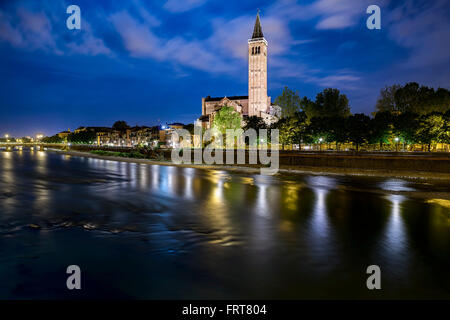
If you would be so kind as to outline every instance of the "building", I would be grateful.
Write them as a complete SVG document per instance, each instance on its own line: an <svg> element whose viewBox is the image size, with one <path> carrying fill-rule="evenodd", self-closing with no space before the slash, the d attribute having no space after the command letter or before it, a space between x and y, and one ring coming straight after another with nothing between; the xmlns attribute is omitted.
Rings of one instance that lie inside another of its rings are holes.
<svg viewBox="0 0 450 320"><path fill-rule="evenodd" d="M175 145L178 141L173 141L173 133L175 130L182 129L184 128L184 124L180 123L171 123L173 124L168 124L164 126L161 126L161 128L159 132L159 142L163 145L167 147L175 147Z"/></svg>
<svg viewBox="0 0 450 320"><path fill-rule="evenodd" d="M96 132L97 141L96 142L98 146L120 146L121 136L120 132L111 128L103 128L105 129Z"/></svg>
<svg viewBox="0 0 450 320"><path fill-rule="evenodd" d="M158 126L149 127L147 126L136 126L131 128L130 138L131 146L151 146L155 145L159 141L159 137L160 127Z"/></svg>
<svg viewBox="0 0 450 320"><path fill-rule="evenodd" d="M256 19L252 36L248 41L248 96L210 97L202 98L202 116L196 121L206 128L210 128L216 113L224 106L233 107L242 117L244 122L247 117L255 116L260 117L268 124L278 121L277 115L278 107L271 104L271 98L267 93L267 85L268 43L263 34L259 13L258 12Z"/></svg>
<svg viewBox="0 0 450 320"><path fill-rule="evenodd" d="M66 131L59 132L58 134L57 134L59 138L64 139L62 140L66 140L69 134L71 134L70 128Z"/></svg>

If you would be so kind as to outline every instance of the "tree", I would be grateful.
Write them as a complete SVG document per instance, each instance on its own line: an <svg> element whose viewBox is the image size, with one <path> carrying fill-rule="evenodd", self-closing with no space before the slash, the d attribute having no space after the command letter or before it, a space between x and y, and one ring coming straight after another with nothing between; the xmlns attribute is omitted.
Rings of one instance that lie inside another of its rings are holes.
<svg viewBox="0 0 450 320"><path fill-rule="evenodd" d="M309 138L307 129L306 116L305 112L301 111L297 111L291 116L286 118L282 118L276 123L271 127L279 130L279 140L282 145L299 144L309 141L308 138Z"/></svg>
<svg viewBox="0 0 450 320"><path fill-rule="evenodd" d="M293 144L298 136L299 132L298 122L296 118L292 117L286 117L288 118L283 118L278 121L276 125L276 127L279 131L279 141L283 148L285 145L289 145Z"/></svg>
<svg viewBox="0 0 450 320"><path fill-rule="evenodd" d="M354 114L347 118L348 134L348 140L353 143L354 143L356 147L356 151L359 151L359 146L364 143L368 142L369 132L370 118L364 114Z"/></svg>
<svg viewBox="0 0 450 320"><path fill-rule="evenodd" d="M382 89L375 108L379 111L388 111L392 113L398 113L409 112L421 115L433 112L445 112L450 109L450 91L443 88L438 88L436 91L432 88L426 86L422 86L415 82L410 82L403 86L395 85Z"/></svg>
<svg viewBox="0 0 450 320"><path fill-rule="evenodd" d="M279 106L280 106L281 110L281 117L284 118L295 115L294 114L294 113L300 111L301 107L301 99L298 93L298 91L295 91L291 90L286 86L283 90L282 94L276 98L274 103Z"/></svg>
<svg viewBox="0 0 450 320"><path fill-rule="evenodd" d="M444 122L444 126L442 129L441 142L445 143L446 144L450 144L450 110L448 110L444 115L443 113Z"/></svg>
<svg viewBox="0 0 450 320"><path fill-rule="evenodd" d="M327 143L332 142L330 125L331 121L329 121L329 117L323 118L319 117L315 117L310 120L308 126L308 135L311 142L316 143Z"/></svg>
<svg viewBox="0 0 450 320"><path fill-rule="evenodd" d="M395 93L395 101L398 107L398 112L415 112L419 103L419 88L420 90L419 84L415 82L411 82L402 87L398 88Z"/></svg>
<svg viewBox="0 0 450 320"><path fill-rule="evenodd" d="M92 144L96 139L96 133L92 131L82 131L78 133L72 133L68 135L67 140L68 142L80 144Z"/></svg>
<svg viewBox="0 0 450 320"><path fill-rule="evenodd" d="M194 124L186 124L188 125L184 125L183 128L186 130L192 135L194 134L194 126L195 128Z"/></svg>
<svg viewBox="0 0 450 320"><path fill-rule="evenodd" d="M445 121L443 115L439 113L433 113L421 116L418 123L417 132L416 130L417 140L421 143L428 145L428 151L431 151L431 144L439 142L446 140L445 133Z"/></svg>
<svg viewBox="0 0 450 320"><path fill-rule="evenodd" d="M63 141L63 139L57 135L56 135L49 137L45 137L40 140L44 143L62 143Z"/></svg>
<svg viewBox="0 0 450 320"><path fill-rule="evenodd" d="M339 150L339 145L348 141L348 131L347 122L342 117L334 116L335 117L331 117L327 118L327 122L326 126L328 129L328 135L330 142L334 141L336 144L336 149Z"/></svg>
<svg viewBox="0 0 450 320"><path fill-rule="evenodd" d="M392 113L399 112L398 106L397 106L395 98L395 94L400 87L402 86L398 85L393 85L391 86L387 86L380 91L380 95L377 101L376 106L376 110L379 112L390 112Z"/></svg>
<svg viewBox="0 0 450 320"><path fill-rule="evenodd" d="M246 123L243 129L245 130L252 129L256 130L258 132L259 129L266 129L267 127L263 119L257 116L251 116L246 119Z"/></svg>
<svg viewBox="0 0 450 320"><path fill-rule="evenodd" d="M213 120L212 127L218 129L221 133L225 134L227 129L233 129L233 130L241 128L241 118L240 114L235 111L233 107L224 106L215 115Z"/></svg>
<svg viewBox="0 0 450 320"><path fill-rule="evenodd" d="M376 113L374 118L370 120L369 141L367 141L371 144L378 143L380 151L383 149L383 144L389 143L389 139L392 133L392 124L393 120L392 115L390 111L380 111Z"/></svg>
<svg viewBox="0 0 450 320"><path fill-rule="evenodd" d="M345 94L340 94L340 91L337 89L328 88L317 94L314 104L309 104L307 109L305 110L309 119L316 117L347 117L350 115L349 100Z"/></svg>
<svg viewBox="0 0 450 320"><path fill-rule="evenodd" d="M115 130L120 131L124 131L130 128L126 121L117 121L113 124L112 128Z"/></svg>
<svg viewBox="0 0 450 320"><path fill-rule="evenodd" d="M418 115L414 113L410 112L405 112L397 115L393 118L393 132L394 138L398 138L399 141L403 143L409 144L413 143L417 141L416 136L418 125Z"/></svg>
<svg viewBox="0 0 450 320"><path fill-rule="evenodd" d="M448 111L450 111L450 91L446 89L442 88L438 88L435 92L434 95L429 103L430 104L429 108L432 112L434 111L444 113Z"/></svg>
<svg viewBox="0 0 450 320"><path fill-rule="evenodd" d="M310 99L306 97L303 97L301 101L301 109L304 111L307 118L308 119L310 119L314 117L315 109L315 102Z"/></svg>

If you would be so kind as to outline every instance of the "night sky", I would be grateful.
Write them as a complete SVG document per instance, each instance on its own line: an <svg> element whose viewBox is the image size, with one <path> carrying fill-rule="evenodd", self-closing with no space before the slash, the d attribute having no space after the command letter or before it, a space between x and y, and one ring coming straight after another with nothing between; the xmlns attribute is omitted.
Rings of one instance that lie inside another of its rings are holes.
<svg viewBox="0 0 450 320"><path fill-rule="evenodd" d="M311 98L326 87L338 88L349 97L352 112L371 114L380 90L385 85L414 81L433 87L450 87L450 4L449 0L397 1L392 0L246 1L189 0L109 1L76 0L72 1L2 1L0 8L0 135L9 134L15 136L34 135L41 132L48 135L82 126L111 126L115 120L125 120L131 125L152 125L169 122L191 123L201 115L201 96L247 95L247 39L251 36L257 8L261 10L262 29L269 44L269 94L274 99L286 85ZM368 30L366 26L366 7L374 3L381 7L381 30ZM66 26L66 9L71 3L81 7L81 30L69 30Z"/></svg>

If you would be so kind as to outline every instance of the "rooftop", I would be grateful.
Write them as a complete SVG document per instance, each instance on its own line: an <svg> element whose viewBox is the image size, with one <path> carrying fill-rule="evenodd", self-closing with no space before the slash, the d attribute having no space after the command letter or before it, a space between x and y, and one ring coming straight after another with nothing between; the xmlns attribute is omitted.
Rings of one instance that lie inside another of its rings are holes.
<svg viewBox="0 0 450 320"><path fill-rule="evenodd" d="M248 99L248 96L235 96L225 97L227 96L221 97L212 97L208 96L205 98L205 102L216 101L220 101L225 98L229 99L230 100L244 100Z"/></svg>

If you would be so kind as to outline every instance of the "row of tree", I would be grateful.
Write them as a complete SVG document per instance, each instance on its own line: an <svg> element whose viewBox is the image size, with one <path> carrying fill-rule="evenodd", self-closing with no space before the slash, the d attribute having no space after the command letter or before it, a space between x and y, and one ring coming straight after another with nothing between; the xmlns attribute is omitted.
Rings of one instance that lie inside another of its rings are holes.
<svg viewBox="0 0 450 320"><path fill-rule="evenodd" d="M283 145L298 144L325 144L336 143L336 150L343 143L352 143L358 151L362 144L378 145L381 150L387 144L404 145L419 144L426 145L429 151L434 143L450 143L450 91L440 88L436 90L413 83L408 83L403 86L396 85L382 89L376 106L376 110L370 117L364 114L351 114L348 98L337 89L328 88L319 93L314 102L306 97L300 98L299 94L286 87L280 96L276 98L275 102L281 109L281 119L269 128L279 129L280 141ZM268 128L259 117L249 117L246 123L245 129L252 129Z"/></svg>
<svg viewBox="0 0 450 320"><path fill-rule="evenodd" d="M66 138L61 138L58 134L53 136L43 138L41 142L48 143L62 143L67 142L79 144L93 144L97 139L97 135L95 131L82 131L77 133L73 132L68 134ZM130 128L126 121L121 120L115 122L111 128L118 131L123 132Z"/></svg>
<svg viewBox="0 0 450 320"><path fill-rule="evenodd" d="M335 143L338 151L340 145L346 143L352 143L357 151L363 145L377 145L381 151L388 145L396 145L401 144L405 145L420 144L427 146L429 152L434 143L450 143L450 110L445 113L434 112L422 115L409 112L398 114L393 114L387 111L379 112L372 118L364 114L354 114L347 117L331 116L308 118L303 110L290 117L283 118L271 128L279 128L280 143L284 145L295 144L328 144Z"/></svg>
<svg viewBox="0 0 450 320"><path fill-rule="evenodd" d="M91 144L95 142L97 138L96 137L96 133L92 131L83 131L81 132L68 134L66 138L63 138L58 135L56 135L48 137L44 137L41 141L45 143L63 143L67 142L79 144Z"/></svg>

